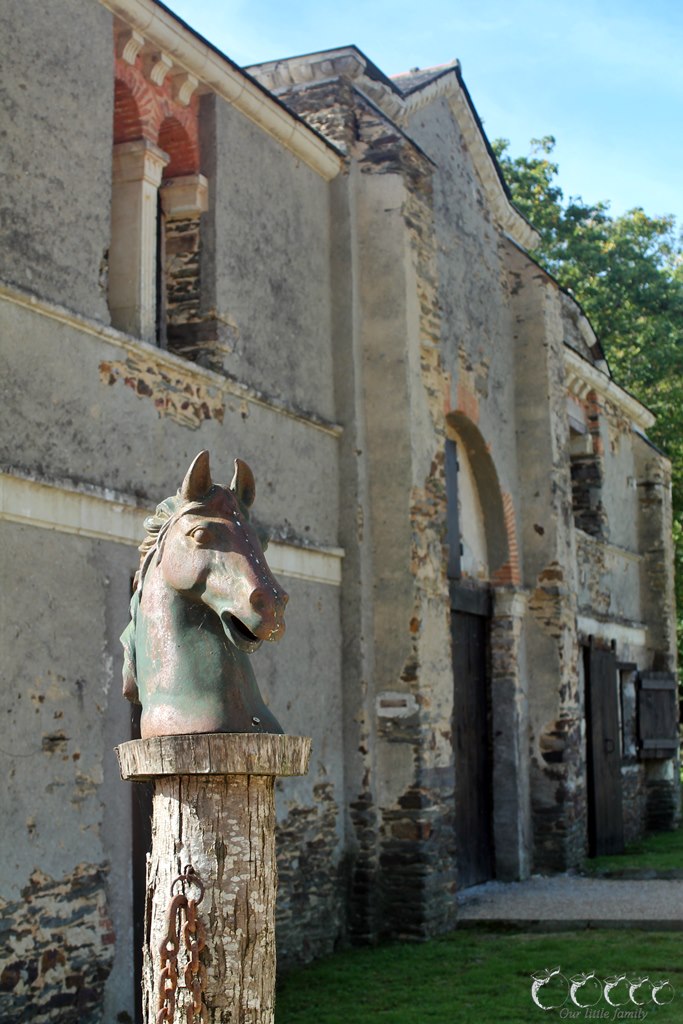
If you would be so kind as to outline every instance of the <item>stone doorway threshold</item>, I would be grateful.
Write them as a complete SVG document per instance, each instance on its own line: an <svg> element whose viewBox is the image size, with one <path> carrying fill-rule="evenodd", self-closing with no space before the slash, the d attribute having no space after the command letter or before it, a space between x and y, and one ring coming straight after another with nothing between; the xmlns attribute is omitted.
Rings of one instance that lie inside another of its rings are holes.
<svg viewBox="0 0 683 1024"><path fill-rule="evenodd" d="M462 891L458 896L457 928L488 927L494 929L550 932L590 928L610 928L633 927L648 930L683 930L683 879L661 879L637 880L593 878L569 873L555 876L535 876L523 882L504 883L492 881Z"/></svg>

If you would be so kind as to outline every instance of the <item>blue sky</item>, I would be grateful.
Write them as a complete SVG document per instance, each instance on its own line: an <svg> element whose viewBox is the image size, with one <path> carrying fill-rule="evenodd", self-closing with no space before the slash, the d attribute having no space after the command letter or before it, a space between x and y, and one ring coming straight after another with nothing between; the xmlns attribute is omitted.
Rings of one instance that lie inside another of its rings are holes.
<svg viewBox="0 0 683 1024"><path fill-rule="evenodd" d="M489 138L508 137L514 155L528 152L530 138L553 133L557 140L556 154L564 196L581 195L586 201L609 200L614 215L639 205L649 214L675 214L680 229L683 222L683 0L459 0L348 0L334 4L311 0L166 0L171 9L240 65L351 44L355 44L389 76L413 67L429 67L460 58L466 82Z"/></svg>

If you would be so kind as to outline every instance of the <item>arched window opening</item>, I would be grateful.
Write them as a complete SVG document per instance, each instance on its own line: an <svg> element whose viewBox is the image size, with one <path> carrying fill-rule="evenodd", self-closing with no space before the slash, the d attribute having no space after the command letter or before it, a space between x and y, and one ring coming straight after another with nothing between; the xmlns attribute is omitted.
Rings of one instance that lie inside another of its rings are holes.
<svg viewBox="0 0 683 1024"><path fill-rule="evenodd" d="M114 145L134 141L142 137L142 123L138 106L129 85L117 79L115 83L114 102Z"/></svg>
<svg viewBox="0 0 683 1024"><path fill-rule="evenodd" d="M207 181L200 173L196 123L189 120L196 112L176 111L173 99L144 78L139 68L128 69L115 82L113 139L112 214L108 291L111 324L127 333L193 358L200 319L200 271L201 213L206 209Z"/></svg>
<svg viewBox="0 0 683 1024"><path fill-rule="evenodd" d="M129 86L118 79L115 83L115 100L113 134L111 233L109 256L108 297L112 326L148 341L154 341L157 335L156 306L157 192L168 156L143 134L143 119L140 106Z"/></svg>
<svg viewBox="0 0 683 1024"><path fill-rule="evenodd" d="M192 175L198 173L198 159L196 148L187 131L175 117L166 117L160 127L158 137L158 144L161 149L168 154L169 161L164 171L164 178L169 179L187 175Z"/></svg>
<svg viewBox="0 0 683 1024"><path fill-rule="evenodd" d="M502 582L500 573L507 573L516 548L514 534L513 517L507 512L496 469L488 447L478 427L461 412L451 412L448 417L449 439L446 452L449 519L456 517L460 549L458 574L454 577L451 570L456 566L449 566L449 575L453 578L463 575L481 581ZM449 547L452 547L450 534L453 527L449 527Z"/></svg>

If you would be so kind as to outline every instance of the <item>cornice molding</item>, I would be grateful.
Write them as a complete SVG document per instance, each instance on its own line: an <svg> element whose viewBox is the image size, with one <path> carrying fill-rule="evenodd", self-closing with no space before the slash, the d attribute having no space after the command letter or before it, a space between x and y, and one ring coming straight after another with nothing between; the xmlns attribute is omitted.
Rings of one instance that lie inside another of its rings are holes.
<svg viewBox="0 0 683 1024"><path fill-rule="evenodd" d="M578 634L585 637L593 636L607 642L616 641L618 647L627 644L634 647L646 647L648 643L648 631L645 625L625 623L607 619L600 619L590 614L578 613L576 621Z"/></svg>
<svg viewBox="0 0 683 1024"><path fill-rule="evenodd" d="M165 55L165 62L170 61L181 77L178 83L178 99L186 103L197 87L214 92L234 107L327 181L333 180L342 169L343 159L330 144L263 90L243 72L182 24L168 11L151 0L98 0L129 28L124 37L119 36L119 51L130 63L134 62L143 46L149 46L151 51Z"/></svg>
<svg viewBox="0 0 683 1024"><path fill-rule="evenodd" d="M506 194L496 166L471 108L464 94L454 69L452 74L442 76L452 83L452 87L443 93L448 99L450 107L464 137L494 217L505 232L518 244L527 249L532 249L540 243L540 235L521 215L514 207Z"/></svg>
<svg viewBox="0 0 683 1024"><path fill-rule="evenodd" d="M388 79L383 80L378 70L373 76L369 69L370 63L361 52L351 46L335 50L272 61L250 66L247 70L266 88L276 94L297 87L320 83L344 77L354 82L370 100L378 106L385 115L392 119L400 117L404 108L404 98Z"/></svg>
<svg viewBox="0 0 683 1024"><path fill-rule="evenodd" d="M607 374L590 363L566 344L564 350L564 360L567 386L570 393L580 400L584 400L590 390L594 390L618 406L636 427L646 430L655 424L655 416L644 405L613 381Z"/></svg>
<svg viewBox="0 0 683 1024"><path fill-rule="evenodd" d="M531 249L538 245L540 238L539 234L521 215L514 207L507 196L496 166L468 99L458 77L459 65L456 61L452 68L406 97L403 118L407 119L439 98L446 98L463 135L493 214L501 228L519 245L526 249Z"/></svg>
<svg viewBox="0 0 683 1024"><path fill-rule="evenodd" d="M140 506L132 497L112 490L63 482L44 481L0 470L0 520L130 546L137 548L145 535L144 518L152 512L152 508ZM267 558L270 568L277 574L335 586L341 585L341 562L345 554L342 548L318 548L273 541L268 546Z"/></svg>

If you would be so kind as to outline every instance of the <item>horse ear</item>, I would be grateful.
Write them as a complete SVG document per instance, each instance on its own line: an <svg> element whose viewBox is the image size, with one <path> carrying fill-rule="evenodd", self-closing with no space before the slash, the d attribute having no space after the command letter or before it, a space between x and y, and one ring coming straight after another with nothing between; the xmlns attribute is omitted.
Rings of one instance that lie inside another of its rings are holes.
<svg viewBox="0 0 683 1024"><path fill-rule="evenodd" d="M255 482L253 474L247 463L237 457L234 461L235 469L230 488L236 495L241 504L248 508L253 504L255 497Z"/></svg>
<svg viewBox="0 0 683 1024"><path fill-rule="evenodd" d="M186 475L180 490L180 497L187 501L196 501L204 497L212 487L212 482L209 463L209 452L205 450L198 454L192 463Z"/></svg>

